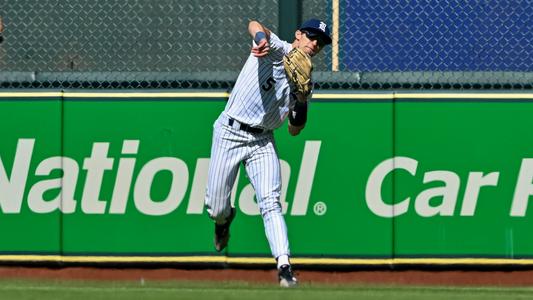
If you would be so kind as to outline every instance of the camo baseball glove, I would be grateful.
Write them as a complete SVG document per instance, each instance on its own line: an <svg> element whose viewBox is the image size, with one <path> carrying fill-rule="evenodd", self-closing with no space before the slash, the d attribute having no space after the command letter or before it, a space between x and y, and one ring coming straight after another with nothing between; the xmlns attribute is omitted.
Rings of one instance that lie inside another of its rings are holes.
<svg viewBox="0 0 533 300"><path fill-rule="evenodd" d="M288 78L290 82L292 82L296 89L295 93L299 93L303 95L306 100L310 93L312 88L311 77L311 73L313 68L310 56L300 49L298 48L294 48L283 59L284 63L284 67Z"/></svg>

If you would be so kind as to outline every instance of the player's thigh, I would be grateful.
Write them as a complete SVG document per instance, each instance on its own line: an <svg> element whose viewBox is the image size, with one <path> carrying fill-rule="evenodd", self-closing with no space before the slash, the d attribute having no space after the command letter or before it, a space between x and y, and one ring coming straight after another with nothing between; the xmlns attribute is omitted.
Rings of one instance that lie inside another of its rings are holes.
<svg viewBox="0 0 533 300"><path fill-rule="evenodd" d="M246 154L246 147L232 137L232 133L224 129L215 129L209 166L208 175L206 201L223 201L229 199L233 185L237 175L239 166Z"/></svg>
<svg viewBox="0 0 533 300"><path fill-rule="evenodd" d="M246 162L246 170L249 178L256 192L257 199L260 210L272 208L270 206L279 204L279 201L281 193L281 170L280 163L276 149L272 141L270 141L261 146L260 148L253 152L253 154Z"/></svg>

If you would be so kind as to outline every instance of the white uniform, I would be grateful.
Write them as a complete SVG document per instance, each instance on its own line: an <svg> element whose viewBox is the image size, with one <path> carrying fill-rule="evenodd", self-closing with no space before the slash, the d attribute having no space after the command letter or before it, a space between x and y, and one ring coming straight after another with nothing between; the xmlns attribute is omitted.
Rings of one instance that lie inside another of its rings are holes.
<svg viewBox="0 0 533 300"><path fill-rule="evenodd" d="M292 49L292 45L279 39L275 34L271 33L269 42L271 50L267 56L258 58L250 54L238 78L225 109L215 122L206 196L206 206L210 217L220 224L224 223L230 212L230 197L240 163L243 163L252 185L255 189L260 212L263 218L265 231L273 256L289 255L289 246L286 225L283 216L280 202L281 186L281 177L280 164L272 131L282 125L295 101L290 95L290 88L283 66L283 56ZM245 131L241 128L247 125L256 129L263 129L261 133Z"/></svg>

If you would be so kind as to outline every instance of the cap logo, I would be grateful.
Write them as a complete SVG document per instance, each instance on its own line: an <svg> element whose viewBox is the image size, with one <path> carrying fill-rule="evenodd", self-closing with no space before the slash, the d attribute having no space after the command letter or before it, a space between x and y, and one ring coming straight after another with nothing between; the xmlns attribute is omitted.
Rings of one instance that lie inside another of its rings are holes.
<svg viewBox="0 0 533 300"><path fill-rule="evenodd" d="M324 33L326 29L326 23L322 22L320 22L319 27L319 29L323 31Z"/></svg>

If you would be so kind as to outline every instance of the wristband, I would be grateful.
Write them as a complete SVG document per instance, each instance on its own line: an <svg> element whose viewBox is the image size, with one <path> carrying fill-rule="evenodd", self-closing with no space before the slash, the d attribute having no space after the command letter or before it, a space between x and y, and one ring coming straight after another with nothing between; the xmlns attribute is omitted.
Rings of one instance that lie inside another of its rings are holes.
<svg viewBox="0 0 533 300"><path fill-rule="evenodd" d="M309 103L305 102L296 101L294 107L289 113L289 120L291 125L296 126L301 126L305 124L307 120L307 112L308 104Z"/></svg>
<svg viewBox="0 0 533 300"><path fill-rule="evenodd" d="M266 35L265 32L259 31L255 34L254 41L257 44L259 44L262 39L266 39Z"/></svg>

